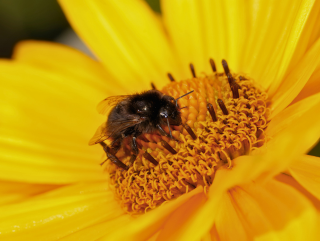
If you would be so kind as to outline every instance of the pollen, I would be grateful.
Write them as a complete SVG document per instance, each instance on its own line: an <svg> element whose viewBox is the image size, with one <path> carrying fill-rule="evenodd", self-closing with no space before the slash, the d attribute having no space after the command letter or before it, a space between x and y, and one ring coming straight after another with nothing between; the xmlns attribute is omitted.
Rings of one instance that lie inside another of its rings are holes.
<svg viewBox="0 0 320 241"><path fill-rule="evenodd" d="M191 69L193 78L179 81L175 81L171 74L167 74L171 82L160 91L175 98L195 90L190 94L178 100L183 125L177 126L172 126L172 139L156 133L144 134L137 139L137 144L139 148L139 154L133 157L125 152L125 148L120 149L116 156L128 167L128 171L117 166L110 161L105 162L111 186L114 191L117 200L126 212L133 214L139 214L155 208L165 202L171 200L191 191L201 184L206 192L214 180L215 174L219 168L232 169L234 159L242 155L247 155L267 142L268 138L265 134L268 123L268 118L270 111L270 102L266 93L254 80L244 74L231 73L226 62L222 62L225 72L217 73L213 60L210 60L213 71L211 75L196 76L193 64ZM163 126L164 130L169 133L168 127Z"/></svg>

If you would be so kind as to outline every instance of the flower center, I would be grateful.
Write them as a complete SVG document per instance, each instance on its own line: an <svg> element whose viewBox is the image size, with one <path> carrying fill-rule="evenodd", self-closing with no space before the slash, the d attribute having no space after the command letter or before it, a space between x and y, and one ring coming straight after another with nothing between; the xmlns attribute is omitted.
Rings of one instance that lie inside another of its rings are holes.
<svg viewBox="0 0 320 241"><path fill-rule="evenodd" d="M121 148L117 154L118 159L129 167L127 171L107 161L107 170L110 176L110 183L114 190L116 198L124 209L130 213L142 213L148 209L152 209L164 202L175 198L194 189L199 185L203 185L205 192L213 181L216 171L223 166L232 168L232 160L241 155L248 155L253 150L262 146L267 140L264 132L268 125L269 103L266 92L259 87L247 76L231 73L226 62L223 60L224 73L216 72L212 59L211 64L214 71L213 75L196 76L193 66L191 67L193 78L177 82L173 81L160 91L175 98L194 90L194 92L180 99L179 104L183 126L171 126L174 140L156 133L144 134L137 139L139 151L135 161ZM174 81L173 77L169 73L169 78ZM168 127L162 127L168 133Z"/></svg>

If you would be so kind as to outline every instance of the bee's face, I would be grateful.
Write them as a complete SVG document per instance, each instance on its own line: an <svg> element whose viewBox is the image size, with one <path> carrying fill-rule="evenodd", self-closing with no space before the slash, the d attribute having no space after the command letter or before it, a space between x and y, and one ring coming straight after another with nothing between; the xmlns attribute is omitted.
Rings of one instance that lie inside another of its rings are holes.
<svg viewBox="0 0 320 241"><path fill-rule="evenodd" d="M166 118L167 120L168 118L170 125L180 125L181 123L181 117L179 112L178 111L178 107L174 98L170 96L164 95L166 96L163 96L164 101L164 105L160 108L160 116L162 120L166 122Z"/></svg>

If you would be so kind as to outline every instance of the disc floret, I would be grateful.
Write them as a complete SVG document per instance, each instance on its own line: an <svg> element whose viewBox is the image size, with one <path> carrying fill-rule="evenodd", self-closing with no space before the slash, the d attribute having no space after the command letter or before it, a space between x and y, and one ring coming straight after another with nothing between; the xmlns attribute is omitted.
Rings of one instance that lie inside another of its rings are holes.
<svg viewBox="0 0 320 241"><path fill-rule="evenodd" d="M183 98L179 99L179 107L185 107L181 110L182 125L172 127L172 139L157 133L143 134L137 141L140 150L134 162L122 149L117 153L118 158L129 167L127 171L122 169L107 161L107 170L110 176L110 182L114 189L116 198L124 209L130 213L140 213L156 207L162 203L180 196L201 185L206 191L212 183L216 172L220 168L232 168L233 162L232 160L242 155L248 155L254 150L262 146L267 140L265 133L268 124L269 108L270 104L266 92L247 76L230 72L227 62L223 61L224 73L217 73L213 60L209 60L214 73L197 77L193 65L191 66L192 78L176 82L170 73L168 75L171 82L161 91L165 94L176 98L193 90L194 92ZM168 128L162 127L168 133Z"/></svg>

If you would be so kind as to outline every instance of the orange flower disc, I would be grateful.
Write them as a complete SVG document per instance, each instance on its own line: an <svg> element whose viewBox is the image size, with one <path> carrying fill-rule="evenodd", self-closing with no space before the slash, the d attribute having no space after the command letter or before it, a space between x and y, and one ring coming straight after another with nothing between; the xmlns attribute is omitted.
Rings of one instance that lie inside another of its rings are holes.
<svg viewBox="0 0 320 241"><path fill-rule="evenodd" d="M265 91L260 88L249 78L235 74L215 73L214 75L198 77L178 82L171 82L161 91L176 98L194 90L193 93L179 99L179 103L183 125L178 127L172 127L172 134L175 140L162 136L158 133L144 134L138 138L139 153L133 164L129 154L122 149L116 154L122 162L130 167L128 171L120 168L108 161L106 165L110 178L110 183L121 206L129 213L141 213L149 209L153 209L164 202L170 200L190 191L199 185L203 186L206 191L213 181L217 169L223 167L232 168L232 160L241 155L248 155L253 150L262 146L268 140L263 131L267 128L270 102ZM155 166L152 161L159 162ZM168 134L168 128L163 126Z"/></svg>

